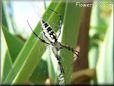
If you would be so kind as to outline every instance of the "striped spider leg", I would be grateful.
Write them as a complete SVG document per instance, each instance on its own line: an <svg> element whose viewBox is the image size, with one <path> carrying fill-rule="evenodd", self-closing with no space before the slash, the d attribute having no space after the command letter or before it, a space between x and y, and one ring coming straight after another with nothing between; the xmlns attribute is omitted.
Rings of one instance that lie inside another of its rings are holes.
<svg viewBox="0 0 114 86"><path fill-rule="evenodd" d="M27 22L30 28L33 33L41 42L49 45L50 44L43 39L38 36L33 30L28 21L27 19Z"/></svg>

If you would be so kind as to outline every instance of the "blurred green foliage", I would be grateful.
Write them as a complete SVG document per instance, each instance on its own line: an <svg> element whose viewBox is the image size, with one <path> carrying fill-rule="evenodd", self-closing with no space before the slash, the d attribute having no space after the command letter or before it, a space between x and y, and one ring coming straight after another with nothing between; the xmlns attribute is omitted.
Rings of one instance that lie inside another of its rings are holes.
<svg viewBox="0 0 114 86"><path fill-rule="evenodd" d="M48 84L58 84L57 80L56 71L54 67L55 66L56 66L53 61L53 56L50 47L46 47L38 40L33 39L35 38L34 34L33 34L25 41L24 41L17 36L16 35L12 35L9 30L11 28L8 26L8 22L12 22L7 19L8 15L5 9L5 5L3 2L2 19L3 17L2 26L2 37L6 40L1 42L6 44L7 50L5 53L4 57L2 57L2 80L1 84L46 84L46 81L49 81ZM114 66L113 60L114 62L113 47L114 43L113 42L113 10L112 5L108 5L102 4L97 4L96 6L92 8L91 19L89 34L90 39L89 46L89 54L88 58L89 62L89 68L91 69L95 69L96 73L96 76L91 79L92 80L92 84L107 83L114 83ZM78 40L79 31L81 23L81 16L83 12L83 8L81 7L77 7L75 3L70 3L70 0L67 1L61 0L57 2L52 1L51 3L43 15L43 19L48 22L55 32L59 29L54 27L53 23L57 25L58 27L57 21L59 17L54 13L49 11L50 8L56 11L62 15L63 26L62 30L61 41L62 43L70 45L72 47L74 47ZM61 62L65 71L64 78L65 78L65 82L66 84L70 84L71 80L72 70L73 54L66 50L64 49L60 51L60 56L63 60ZM38 23L34 31L41 37L42 37L41 30L41 25L42 24Z"/></svg>

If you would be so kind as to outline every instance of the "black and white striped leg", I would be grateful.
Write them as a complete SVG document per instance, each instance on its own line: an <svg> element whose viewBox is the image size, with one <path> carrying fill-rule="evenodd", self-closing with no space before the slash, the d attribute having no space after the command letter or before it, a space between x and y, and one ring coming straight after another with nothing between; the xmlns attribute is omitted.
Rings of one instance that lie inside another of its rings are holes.
<svg viewBox="0 0 114 86"><path fill-rule="evenodd" d="M57 37L58 39L61 33L62 23L62 15L59 13L51 9L48 10L50 10L57 14L58 15L60 20L59 21L59 31Z"/></svg>
<svg viewBox="0 0 114 86"><path fill-rule="evenodd" d="M59 18L60 16L59 26L60 24L59 28L59 32L57 37L58 39L61 33L62 28L61 30L62 26L62 16L60 14Z"/></svg>
<svg viewBox="0 0 114 86"><path fill-rule="evenodd" d="M33 30L28 21L27 22L30 28L34 34L41 42L49 45L50 44L43 39L38 36Z"/></svg>
<svg viewBox="0 0 114 86"><path fill-rule="evenodd" d="M65 45L61 44L62 48L61 49L65 48L66 49L72 52L78 57L79 57L79 52L76 50L67 45Z"/></svg>
<svg viewBox="0 0 114 86"><path fill-rule="evenodd" d="M65 80L63 74L61 72L58 76L59 85L64 85L65 84Z"/></svg>

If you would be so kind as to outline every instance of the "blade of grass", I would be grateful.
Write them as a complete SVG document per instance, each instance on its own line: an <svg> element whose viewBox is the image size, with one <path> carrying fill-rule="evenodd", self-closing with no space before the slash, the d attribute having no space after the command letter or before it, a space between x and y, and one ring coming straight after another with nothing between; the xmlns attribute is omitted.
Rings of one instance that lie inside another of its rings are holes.
<svg viewBox="0 0 114 86"><path fill-rule="evenodd" d="M113 83L113 71L114 73L113 68L113 39L112 41L113 37L113 19L111 15L111 19L108 30L107 29L106 35L103 42L100 44L99 43L100 49L99 57L96 69L97 75L98 83L105 83L106 84Z"/></svg>
<svg viewBox="0 0 114 86"><path fill-rule="evenodd" d="M1 71L1 75L2 77L0 82L3 83L9 72L12 67L12 62L10 54L8 50L8 46L7 46L5 38L3 34L3 30L1 36L2 41L1 46L2 44L1 51L2 55L1 56L1 66L2 64Z"/></svg>
<svg viewBox="0 0 114 86"><path fill-rule="evenodd" d="M106 61L106 55L107 55L106 51L107 49L105 48L105 44L107 45L104 40L106 40L105 36L107 32L106 33L108 25L107 20L111 11L109 11L110 7L110 4L109 7L107 3L107 5L103 3L105 2L103 1L102 0L103 4L102 2L100 7L98 3L94 8L93 6L93 11L91 19L91 25L92 29L91 27L90 32L91 34L90 35L91 37L92 35L91 40L90 42L92 51L90 51L90 53L89 58L90 58L89 61L90 63L91 61L90 66L91 67L96 67L97 65L97 76L96 78L95 76L96 80L94 78L94 85L95 83L99 82L97 83L102 83L106 82L105 79L105 75L107 75L105 72L105 68L107 72L106 66L105 64L107 63L110 57L108 55L108 59ZM95 54L94 57L90 55ZM95 48L93 44L97 45L95 46ZM95 19L95 15L97 15L96 17ZM104 13L103 14L103 15L100 14ZM105 17L104 15L105 13ZM93 60L92 58L94 58ZM98 59L98 63L97 61ZM96 81L97 79L97 82Z"/></svg>
<svg viewBox="0 0 114 86"><path fill-rule="evenodd" d="M113 53L113 40L111 39L114 39L113 36L113 18L111 18L111 21L106 35L105 40L106 40L105 43L105 47L106 53L105 54L106 58L105 71L105 83L114 83L114 78L113 75L114 77L114 73L113 66L114 66L113 63L113 58L114 60Z"/></svg>
<svg viewBox="0 0 114 86"><path fill-rule="evenodd" d="M46 80L48 77L48 69L47 62L43 59L42 59L39 64L39 66L38 64L31 76L29 80L31 82L35 84L44 84ZM46 52L44 53L42 58L45 56Z"/></svg>
<svg viewBox="0 0 114 86"><path fill-rule="evenodd" d="M3 72L2 77L2 83L3 83L9 72L12 67L12 62L11 57L8 51L7 51L4 58L5 58L3 63L3 67L2 72Z"/></svg>
<svg viewBox="0 0 114 86"><path fill-rule="evenodd" d="M2 16L3 20L2 18L2 24L8 28L6 17L5 12L3 5L2 6Z"/></svg>
<svg viewBox="0 0 114 86"><path fill-rule="evenodd" d="M52 58L57 58L52 55L52 52L50 46L47 48L48 54L47 55L48 58L47 58L47 63L48 63L49 80L50 79L50 84L55 84L57 82L56 79L57 79L56 73L55 73L56 72L54 68L53 61L52 60L53 60ZM51 57L53 57L51 58Z"/></svg>
<svg viewBox="0 0 114 86"><path fill-rule="evenodd" d="M75 3L71 3L70 0L69 0L65 3L67 3L65 11L65 13L63 27L62 39L62 43L67 44L72 47L75 48L76 42L77 42L77 38L79 30L80 22L81 19L79 18L81 18L82 8L78 6L77 7ZM65 79L65 83L68 84L71 82L72 67L73 57L73 53L72 53L65 49L61 50L60 56L65 60L62 62L65 72L65 76L64 74Z"/></svg>
<svg viewBox="0 0 114 86"><path fill-rule="evenodd" d="M17 37L9 33L7 29L6 29L4 25L2 28L6 41L10 55L11 55L12 62L14 62L16 58L22 47L24 43L20 40L17 38L15 38ZM15 50L13 49L16 48Z"/></svg>
<svg viewBox="0 0 114 86"><path fill-rule="evenodd" d="M6 78L10 70L13 69L11 67L9 69L10 63L12 65L13 62L14 62L20 50L20 51L24 43L15 36L13 35L8 32L8 29L6 29L6 27L4 25L2 26L2 31L3 31L5 38L5 40L6 40L7 46L8 47L8 51L7 50L6 57L5 58L3 69L4 72L3 72L3 83L4 83L4 81ZM8 66L6 67L6 66ZM16 49L15 48L16 48ZM15 49L15 50L14 49ZM8 62L9 61L9 62ZM11 62L10 62L11 61Z"/></svg>

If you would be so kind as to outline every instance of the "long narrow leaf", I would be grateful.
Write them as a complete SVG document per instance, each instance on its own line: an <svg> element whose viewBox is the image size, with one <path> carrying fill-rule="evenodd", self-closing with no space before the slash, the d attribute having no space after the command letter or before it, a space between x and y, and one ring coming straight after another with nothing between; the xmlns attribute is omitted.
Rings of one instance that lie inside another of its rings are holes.
<svg viewBox="0 0 114 86"><path fill-rule="evenodd" d="M69 45L71 47L75 48L75 47L77 40L78 33L79 31L80 21L82 10L82 8L78 6L77 7L75 3L71 3L70 0L68 0L67 3L65 11L65 13L63 27L62 39L62 43ZM71 82L72 65L73 59L74 59L73 57L73 53L72 53L65 49L64 48L61 52L60 56L61 56L64 60L62 63L64 67L65 73L64 78L65 76L65 83L68 84Z"/></svg>
<svg viewBox="0 0 114 86"><path fill-rule="evenodd" d="M1 79L1 83L3 83L9 72L12 67L12 62L10 54L8 48L4 35L2 30L1 38L2 40L1 46L2 44L1 51L2 55L1 56L1 66L2 64L1 71L1 77L2 75Z"/></svg>
<svg viewBox="0 0 114 86"><path fill-rule="evenodd" d="M9 33L7 29L6 29L4 25L2 27L3 31L7 44L9 51L10 54L12 59L12 62L14 62L22 47L24 43L22 41L17 38L15 38L17 37ZM15 49L15 50L14 51L14 49Z"/></svg>
<svg viewBox="0 0 114 86"><path fill-rule="evenodd" d="M2 74L2 83L3 83L9 72L9 71L12 67L12 62L11 57L8 50L7 52L6 50L5 58L4 56L4 61L2 65L3 65Z"/></svg>

